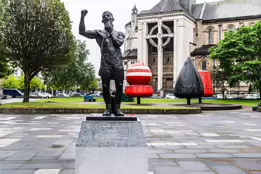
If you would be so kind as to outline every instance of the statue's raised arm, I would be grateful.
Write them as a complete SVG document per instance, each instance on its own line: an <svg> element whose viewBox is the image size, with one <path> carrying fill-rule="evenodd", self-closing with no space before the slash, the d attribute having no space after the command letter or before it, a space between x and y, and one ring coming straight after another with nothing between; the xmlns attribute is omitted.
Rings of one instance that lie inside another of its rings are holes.
<svg viewBox="0 0 261 174"><path fill-rule="evenodd" d="M81 12L81 16L79 28L79 34L86 37L90 39L96 39L97 37L97 33L95 31L89 30L85 30L85 24L84 20L86 15L87 15L88 11L86 10L82 10Z"/></svg>

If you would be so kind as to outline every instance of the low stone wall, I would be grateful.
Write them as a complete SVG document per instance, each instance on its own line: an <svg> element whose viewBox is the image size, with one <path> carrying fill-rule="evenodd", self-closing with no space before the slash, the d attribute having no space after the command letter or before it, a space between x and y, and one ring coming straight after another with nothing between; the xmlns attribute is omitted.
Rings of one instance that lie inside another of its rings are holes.
<svg viewBox="0 0 261 174"><path fill-rule="evenodd" d="M201 106L202 111L211 111L226 110L235 110L242 109L242 106L240 105L227 105L223 104L225 105L212 105L214 106L209 105Z"/></svg>
<svg viewBox="0 0 261 174"><path fill-rule="evenodd" d="M242 109L242 106L241 105L231 104L212 104L204 103L202 104L191 104L191 107L201 108L202 111L211 111L228 110L235 110ZM174 105L169 104L170 106L177 107L186 107L189 105L183 104L172 104Z"/></svg>
<svg viewBox="0 0 261 174"><path fill-rule="evenodd" d="M58 109L45 109L41 108L33 109L19 109L11 108L13 109L0 108L0 114L85 114L98 113L102 113L106 110L104 109ZM176 108L172 109L122 109L122 113L123 112L126 114L195 114L200 113L202 112L200 108L187 108L189 109L184 108L180 109Z"/></svg>

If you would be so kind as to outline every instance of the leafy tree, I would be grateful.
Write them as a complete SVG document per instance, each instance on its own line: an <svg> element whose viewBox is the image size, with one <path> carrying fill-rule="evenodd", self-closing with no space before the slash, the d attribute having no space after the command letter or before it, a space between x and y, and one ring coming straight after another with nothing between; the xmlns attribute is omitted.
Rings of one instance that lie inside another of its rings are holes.
<svg viewBox="0 0 261 174"><path fill-rule="evenodd" d="M19 83L17 79L12 75L10 76L6 77L8 78L3 79L1 86L2 88L9 89L18 89L19 87Z"/></svg>
<svg viewBox="0 0 261 174"><path fill-rule="evenodd" d="M81 90L89 90L93 88L93 83L95 79L95 72L94 67L92 63L88 62L88 58L89 52L86 46L85 42L79 41L78 40L77 44L75 56L75 61L67 65L55 70L48 72L43 73L44 79L45 84L46 84L55 88L62 88L66 90L68 90L80 87Z"/></svg>
<svg viewBox="0 0 261 174"><path fill-rule="evenodd" d="M11 68L8 64L6 60L6 58L4 54L4 50L5 46L3 40L3 33L0 29L0 79L10 75L13 72ZM3 27L5 23L4 22L3 18L3 14L7 6L7 1L5 0L0 0L0 27Z"/></svg>
<svg viewBox="0 0 261 174"><path fill-rule="evenodd" d="M211 74L213 79L213 83L214 89L216 88L220 88L222 92L223 96L223 100L225 99L224 97L225 89L225 85L228 79L224 71L222 71L219 67L215 66L214 65L211 71Z"/></svg>
<svg viewBox="0 0 261 174"><path fill-rule="evenodd" d="M98 80L96 78L90 86L90 90L98 90Z"/></svg>
<svg viewBox="0 0 261 174"><path fill-rule="evenodd" d="M34 90L42 90L44 88L44 84L41 82L40 78L35 78L37 77L33 78L30 84L30 88Z"/></svg>
<svg viewBox="0 0 261 174"><path fill-rule="evenodd" d="M7 58L13 65L22 69L24 73L24 85L25 89L23 102L29 102L30 82L40 71L48 71L62 64L68 64L72 58L72 54L74 51L75 43L73 35L71 31L71 27L69 15L65 8L63 3L59 0L10 0L10 3L4 12L4 19L5 23L2 27L5 48L4 51Z"/></svg>
<svg viewBox="0 0 261 174"><path fill-rule="evenodd" d="M220 69L227 75L230 86L234 86L238 85L240 81L244 81L244 82L252 84L255 88L259 90L261 95L261 75L260 77L261 68L261 22L258 22L255 26L243 26L235 31L230 31L225 34L225 38L221 41L220 41L218 45L210 50L210 56L211 58L219 61L220 65Z"/></svg>
<svg viewBox="0 0 261 174"><path fill-rule="evenodd" d="M40 90L44 89L44 85L41 80L40 78L36 77L35 77L31 80L30 85L30 89L33 90L38 90L36 89ZM20 76L22 77L19 77L18 82L19 89L24 90L24 76Z"/></svg>
<svg viewBox="0 0 261 174"><path fill-rule="evenodd" d="M18 87L20 90L24 90L24 76L22 76L18 78Z"/></svg>
<svg viewBox="0 0 261 174"><path fill-rule="evenodd" d="M8 63L0 59L0 79L4 78L4 77L8 76L13 72L11 68L8 64Z"/></svg>
<svg viewBox="0 0 261 174"><path fill-rule="evenodd" d="M0 0L0 26L1 28L4 27L5 21L3 20L4 14L4 12L7 6L7 0ZM2 58L4 45L3 38L3 33L1 29L0 31L0 55Z"/></svg>
<svg viewBox="0 0 261 174"><path fill-rule="evenodd" d="M80 86L80 89L84 91L90 91L97 88L96 85L95 75L95 71L94 66L90 63L88 63L82 66L82 71L77 72L79 73L79 79L77 79L77 86Z"/></svg>

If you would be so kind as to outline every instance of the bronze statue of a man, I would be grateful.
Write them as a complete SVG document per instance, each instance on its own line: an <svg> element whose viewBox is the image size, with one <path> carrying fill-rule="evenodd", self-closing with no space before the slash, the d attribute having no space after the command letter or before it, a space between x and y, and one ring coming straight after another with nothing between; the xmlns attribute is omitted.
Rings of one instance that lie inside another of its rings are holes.
<svg viewBox="0 0 261 174"><path fill-rule="evenodd" d="M110 90L110 81L112 78L115 82L116 87L115 104L115 116L125 116L120 110L121 101L123 90L124 71L120 47L123 45L125 36L124 33L115 31L113 28L113 23L114 19L112 13L108 11L103 12L102 17L102 21L104 24L104 30L85 30L85 26L84 19L88 12L87 10L81 10L81 16L79 28L79 34L86 37L90 39L95 39L100 48L101 52L101 60L100 65L99 76L101 76L103 88L103 97L106 104L106 110L103 114L103 116L110 116L112 111L111 99Z"/></svg>

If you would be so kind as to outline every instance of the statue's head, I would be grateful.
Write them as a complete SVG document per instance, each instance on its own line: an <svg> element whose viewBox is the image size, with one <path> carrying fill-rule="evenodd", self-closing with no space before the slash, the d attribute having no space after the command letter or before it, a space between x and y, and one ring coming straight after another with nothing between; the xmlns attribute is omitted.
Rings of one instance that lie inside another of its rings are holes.
<svg viewBox="0 0 261 174"><path fill-rule="evenodd" d="M105 25L108 21L109 23L110 21L111 25L114 20L113 15L111 12L107 11L105 11L104 13L103 11L102 17L102 21Z"/></svg>

